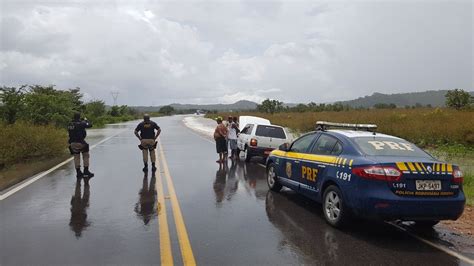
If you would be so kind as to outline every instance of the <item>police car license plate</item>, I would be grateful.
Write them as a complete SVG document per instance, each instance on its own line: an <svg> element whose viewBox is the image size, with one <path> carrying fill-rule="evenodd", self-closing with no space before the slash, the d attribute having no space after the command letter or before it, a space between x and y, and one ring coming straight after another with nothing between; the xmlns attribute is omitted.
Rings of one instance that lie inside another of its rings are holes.
<svg viewBox="0 0 474 266"><path fill-rule="evenodd" d="M441 181L439 180L416 180L416 189L422 191L437 191L441 190Z"/></svg>

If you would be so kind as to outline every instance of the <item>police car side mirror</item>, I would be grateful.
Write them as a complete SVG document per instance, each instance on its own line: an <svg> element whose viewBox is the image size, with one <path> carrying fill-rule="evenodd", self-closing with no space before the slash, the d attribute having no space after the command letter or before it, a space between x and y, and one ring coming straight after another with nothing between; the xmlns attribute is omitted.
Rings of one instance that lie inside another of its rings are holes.
<svg viewBox="0 0 474 266"><path fill-rule="evenodd" d="M279 150L287 152L288 150L289 152L289 147L290 147L289 143L284 143L283 145L282 143L279 147Z"/></svg>

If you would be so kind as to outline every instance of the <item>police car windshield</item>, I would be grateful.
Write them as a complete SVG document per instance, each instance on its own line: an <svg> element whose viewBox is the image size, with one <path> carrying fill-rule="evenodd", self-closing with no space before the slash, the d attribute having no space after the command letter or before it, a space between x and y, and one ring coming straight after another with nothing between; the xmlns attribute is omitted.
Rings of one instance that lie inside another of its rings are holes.
<svg viewBox="0 0 474 266"><path fill-rule="evenodd" d="M370 156L389 156L412 157L421 157L432 158L428 154L419 148L415 145L402 139L383 137L374 136L372 137L357 137L353 138L353 139L363 153Z"/></svg>

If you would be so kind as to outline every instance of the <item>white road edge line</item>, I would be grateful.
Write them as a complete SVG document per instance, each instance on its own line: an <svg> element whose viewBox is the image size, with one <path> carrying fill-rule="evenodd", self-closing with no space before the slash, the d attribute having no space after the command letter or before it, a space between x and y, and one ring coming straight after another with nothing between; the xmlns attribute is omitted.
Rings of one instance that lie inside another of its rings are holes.
<svg viewBox="0 0 474 266"><path fill-rule="evenodd" d="M24 181L14 186L10 189L9 189L4 193L0 195L0 201L2 201L12 195L18 192L28 186L47 175L73 160L73 157L71 157L51 168L32 177L28 178ZM123 130L118 133L114 135L108 137L91 146L90 149L91 150L103 143L120 134L124 132L126 130Z"/></svg>
<svg viewBox="0 0 474 266"><path fill-rule="evenodd" d="M430 246L446 253L472 265L474 265L474 260L467 257L463 255L448 248L432 242L417 235L394 223L387 223L402 231L406 233L412 237Z"/></svg>

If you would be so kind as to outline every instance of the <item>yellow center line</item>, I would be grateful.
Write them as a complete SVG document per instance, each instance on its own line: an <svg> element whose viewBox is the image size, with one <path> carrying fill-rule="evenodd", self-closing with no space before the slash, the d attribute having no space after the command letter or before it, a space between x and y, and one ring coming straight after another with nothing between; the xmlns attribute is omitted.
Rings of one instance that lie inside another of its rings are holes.
<svg viewBox="0 0 474 266"><path fill-rule="evenodd" d="M157 165L157 181L155 185L156 186L156 190L158 194L157 204L156 205L159 224L159 233L160 247L161 265L173 265L173 258L171 248L171 244L168 224L167 220L167 216L166 205L164 194L163 184L159 162Z"/></svg>
<svg viewBox="0 0 474 266"><path fill-rule="evenodd" d="M168 167L161 143L162 142L158 141L161 161L163 165L163 170L166 180L172 208L175 223L179 242L183 261L183 265L196 265L195 259L193 253L186 228L183 217L173 183Z"/></svg>

